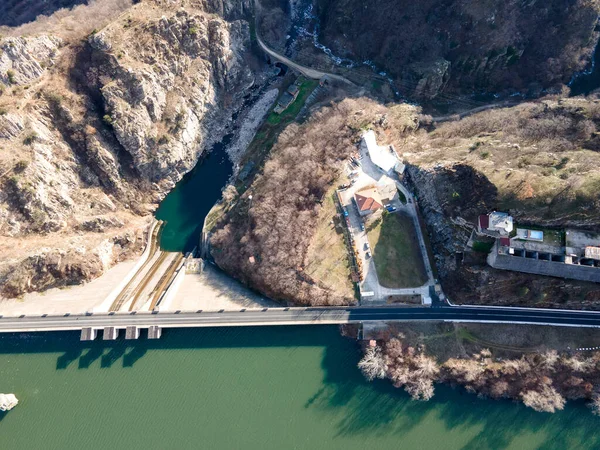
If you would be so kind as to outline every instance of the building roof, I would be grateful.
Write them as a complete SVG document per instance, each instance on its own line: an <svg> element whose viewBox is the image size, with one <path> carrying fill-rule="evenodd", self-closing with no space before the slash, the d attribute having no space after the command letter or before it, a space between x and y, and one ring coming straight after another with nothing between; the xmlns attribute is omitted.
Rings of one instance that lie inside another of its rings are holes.
<svg viewBox="0 0 600 450"><path fill-rule="evenodd" d="M600 260L600 247L590 246L586 246L584 252L584 257L587 258L591 259Z"/></svg>
<svg viewBox="0 0 600 450"><path fill-rule="evenodd" d="M525 240L533 240L542 242L544 239L544 235L543 231L526 229L517 228L516 233L517 231L517 238Z"/></svg>
<svg viewBox="0 0 600 450"><path fill-rule="evenodd" d="M504 238L500 238L500 245L502 246L506 246L506 247L510 246L511 240L510 242L510 238L502 237Z"/></svg>
<svg viewBox="0 0 600 450"><path fill-rule="evenodd" d="M500 212L494 212L488 215L489 221L489 225L487 228L501 231L509 233L513 231L513 218L506 213Z"/></svg>
<svg viewBox="0 0 600 450"><path fill-rule="evenodd" d="M363 134L362 138L370 157L371 161L385 172L387 173L393 169L399 161L395 153L390 146L381 146L377 145L375 134L373 130L370 130Z"/></svg>
<svg viewBox="0 0 600 450"><path fill-rule="evenodd" d="M394 168L395 172L401 175L404 174L405 170L406 170L406 166L405 164L401 162L397 162Z"/></svg>
<svg viewBox="0 0 600 450"><path fill-rule="evenodd" d="M374 211L383 208L381 197L379 193L376 188L367 188L369 189L364 189L356 193L355 197L359 211Z"/></svg>
<svg viewBox="0 0 600 450"><path fill-rule="evenodd" d="M286 92L283 93L278 102L278 104L282 106L287 108L295 99L295 97L286 91Z"/></svg>
<svg viewBox="0 0 600 450"><path fill-rule="evenodd" d="M298 94L299 90L299 87L295 84L293 84L288 87L287 92L294 96Z"/></svg>
<svg viewBox="0 0 600 450"><path fill-rule="evenodd" d="M479 226L480 228L485 230L486 229L489 227L489 219L488 215L480 215L479 218Z"/></svg>

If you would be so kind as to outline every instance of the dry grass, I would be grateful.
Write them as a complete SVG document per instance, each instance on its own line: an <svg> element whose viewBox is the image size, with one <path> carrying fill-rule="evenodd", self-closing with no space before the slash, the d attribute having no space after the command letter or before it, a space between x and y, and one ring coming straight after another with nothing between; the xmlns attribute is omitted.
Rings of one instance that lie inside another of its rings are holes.
<svg viewBox="0 0 600 450"><path fill-rule="evenodd" d="M592 98L571 98L567 99L547 99L534 103L524 103L518 106L481 112L455 122L441 123L432 133L421 130L398 145L408 162L421 166L448 165L459 163L468 165L485 175L498 190L497 208L524 211L529 217L538 216L545 219L577 218L586 214L583 209L596 201L600 182L600 154L598 150L597 124L600 123L599 100Z"/></svg>
<svg viewBox="0 0 600 450"><path fill-rule="evenodd" d="M422 345L426 347L427 353L433 356L440 362L457 357L467 357L484 349L490 349L495 357L514 358L523 353L542 353L550 349L561 351L572 351L578 348L590 348L600 346L600 330L584 328L497 324L456 324L436 322L409 324L390 324L388 329L380 329L372 336L367 336L378 339L385 338L401 332L404 336L404 341L415 347Z"/></svg>
<svg viewBox="0 0 600 450"><path fill-rule="evenodd" d="M319 213L318 222L308 251L307 262L305 269L306 273L329 288L334 290L345 296L352 297L354 293L353 286L350 277L350 265L348 253L339 219L335 217L337 213L334 197L336 188L332 188L326 195L323 202L323 206Z"/></svg>
<svg viewBox="0 0 600 450"><path fill-rule="evenodd" d="M94 30L102 28L110 21L117 17L132 5L132 0L91 0L87 5L83 4L70 8L63 8L48 16L39 16L35 21L16 27L0 27L0 33L5 36L26 36L44 34L55 35L67 41L72 41L83 38Z"/></svg>

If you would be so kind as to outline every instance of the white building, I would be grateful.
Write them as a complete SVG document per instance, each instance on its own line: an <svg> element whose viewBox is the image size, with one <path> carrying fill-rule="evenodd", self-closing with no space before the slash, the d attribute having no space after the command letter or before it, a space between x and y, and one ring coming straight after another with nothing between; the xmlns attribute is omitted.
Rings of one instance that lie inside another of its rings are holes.
<svg viewBox="0 0 600 450"><path fill-rule="evenodd" d="M479 216L478 225L478 231L481 233L493 236L508 236L513 230L513 218L506 213L500 212L493 212L487 215L483 215Z"/></svg>
<svg viewBox="0 0 600 450"><path fill-rule="evenodd" d="M371 160L374 164L380 168L383 172L388 173L393 170L400 161L399 160L395 152L391 146L381 146L377 145L375 133L372 129L362 135L363 146L365 145Z"/></svg>

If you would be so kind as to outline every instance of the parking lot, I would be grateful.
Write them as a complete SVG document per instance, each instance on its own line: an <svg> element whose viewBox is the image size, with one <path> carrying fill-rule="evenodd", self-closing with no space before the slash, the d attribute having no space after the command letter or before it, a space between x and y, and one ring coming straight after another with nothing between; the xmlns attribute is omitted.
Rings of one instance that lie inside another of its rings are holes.
<svg viewBox="0 0 600 450"><path fill-rule="evenodd" d="M364 147L360 146L360 152L354 157L360 165L348 164L346 170L353 184L339 191L341 203L347 215L347 223L354 238L356 247L363 266L363 279L360 285L363 303L385 303L387 296L413 294L427 296L428 289L427 285L421 287L394 289L381 286L378 279L375 265L372 255L372 246L368 239L366 229L370 223L382 214L381 210L365 217L360 215L356 203L353 199L356 192L369 187L376 187L382 198L385 207L391 213L403 212L415 218L415 211L412 197L408 191L402 187L395 174L384 174L370 159ZM402 203L398 194L398 189L402 189L407 201L406 205Z"/></svg>

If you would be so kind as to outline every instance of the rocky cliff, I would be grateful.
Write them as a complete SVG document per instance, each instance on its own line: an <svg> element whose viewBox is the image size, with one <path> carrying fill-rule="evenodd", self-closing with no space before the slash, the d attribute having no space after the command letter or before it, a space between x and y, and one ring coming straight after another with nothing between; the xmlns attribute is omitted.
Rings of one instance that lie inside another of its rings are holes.
<svg viewBox="0 0 600 450"><path fill-rule="evenodd" d="M23 292L85 281L98 276L114 263L139 251L143 244L144 229L156 204L183 175L192 168L203 150L220 138L231 114L240 104L245 91L255 81L247 65L249 34L248 23L240 19L248 5L242 1L186 2L185 10L180 8L182 2L155 0L135 5L103 28L95 31L82 42L66 41L50 36L7 37L0 41L0 235L0 248L4 256L0 266L0 285L4 296L16 296Z"/></svg>
<svg viewBox="0 0 600 450"><path fill-rule="evenodd" d="M18 400L14 394L0 394L0 411L8 411L12 409L18 404Z"/></svg>
<svg viewBox="0 0 600 450"><path fill-rule="evenodd" d="M568 82L573 73L585 67L598 39L597 24L600 2L584 0L551 0L547 1L499 0L426 0L417 2L381 0L366 2L351 0L317 0L321 23L321 40L337 54L361 61L371 60L391 73L404 93L423 99L433 98L444 92L452 94L480 91L490 92L515 91L537 94L542 89Z"/></svg>

